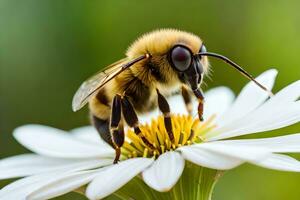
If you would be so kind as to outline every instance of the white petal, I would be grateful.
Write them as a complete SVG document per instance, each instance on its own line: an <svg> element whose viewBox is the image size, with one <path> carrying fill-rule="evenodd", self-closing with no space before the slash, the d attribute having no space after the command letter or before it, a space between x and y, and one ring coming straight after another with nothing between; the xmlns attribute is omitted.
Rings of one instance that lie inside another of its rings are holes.
<svg viewBox="0 0 300 200"><path fill-rule="evenodd" d="M173 95L175 96L168 97L167 100L170 106L171 113L174 114L188 114L184 103L183 98L181 95ZM139 122L143 124L150 123L153 118L157 118L161 113L158 109L159 108L155 108L154 110L145 114L139 116Z"/></svg>
<svg viewBox="0 0 300 200"><path fill-rule="evenodd" d="M180 95L173 95L175 96L168 97L167 100L170 106L171 113L174 114L188 114L183 99L184 98ZM154 110L145 114L140 115L139 118L139 122L143 124L150 123L152 119L156 118L162 113L157 109L159 108L155 108Z"/></svg>
<svg viewBox="0 0 300 200"><path fill-rule="evenodd" d="M244 117L231 123L227 124L216 129L212 132L208 134L209 140L217 140L232 137L243 135L251 133L259 132L272 130L280 128L296 123L300 121L300 101L295 101L300 95L300 80L283 89L273 97L256 110ZM283 97L285 94L287 97L285 100ZM223 133L217 135L215 133Z"/></svg>
<svg viewBox="0 0 300 200"><path fill-rule="evenodd" d="M215 142L206 142L208 143L197 144L189 146L190 148L194 148L207 150L218 153L228 156L240 159L246 161L254 161L263 159L271 153L264 148L255 147L247 146L235 146L228 144L223 143L223 144Z"/></svg>
<svg viewBox="0 0 300 200"><path fill-rule="evenodd" d="M160 113L156 107L154 110L138 116L139 122L142 124L150 123L152 119L156 118L158 117Z"/></svg>
<svg viewBox="0 0 300 200"><path fill-rule="evenodd" d="M53 173L38 175L34 176L30 176L26 178L20 179L8 185L7 185L0 190L0 199L7 199L22 200L20 199L24 200L29 193L35 190L41 186L40 183L40 181L50 179L58 172L53 172Z"/></svg>
<svg viewBox="0 0 300 200"><path fill-rule="evenodd" d="M244 87L236 99L232 106L222 117L219 124L220 126L223 125L240 118L246 115L250 112L257 108L259 106L267 99L269 94L263 90L258 87L255 83L251 81ZM277 74L277 70L273 69L272 69L263 73L255 79L267 88L271 90L274 84L275 79Z"/></svg>
<svg viewBox="0 0 300 200"><path fill-rule="evenodd" d="M216 114L218 116L222 114L231 104L234 98L234 94L233 93L229 88L225 87L216 87L205 92L205 102L204 117L207 118L211 116L212 114ZM170 106L171 112L173 114L188 114L183 98L181 95L176 95L169 97L167 100ZM160 113L160 112L157 108L153 111L149 112L140 116L139 115L139 120L142 124L149 123L150 123L152 118L156 118ZM193 111L196 111L192 114L196 116L196 112L198 104L196 99L192 96Z"/></svg>
<svg viewBox="0 0 300 200"><path fill-rule="evenodd" d="M226 170L234 168L244 163L244 161L237 158L236 158L219 153L204 149L199 148L181 147L179 150L182 154L185 159L200 166L220 170Z"/></svg>
<svg viewBox="0 0 300 200"><path fill-rule="evenodd" d="M178 114L188 114L183 98L181 95L174 95L176 96L172 96L167 99L170 106L171 113Z"/></svg>
<svg viewBox="0 0 300 200"><path fill-rule="evenodd" d="M94 158L112 157L114 156L114 152L112 148L106 148L102 146L93 145L93 144L77 139L70 134L64 131L57 129L45 126L39 125L26 125L16 129L14 132L14 136L18 141L20 143L32 151L42 155L54 157L69 158Z"/></svg>
<svg viewBox="0 0 300 200"><path fill-rule="evenodd" d="M123 161L110 167L109 168L98 173L97 177L88 185L86 192L87 198L94 200L103 198L109 195L114 192L120 188L150 165L153 163L153 159L141 158L136 158Z"/></svg>
<svg viewBox="0 0 300 200"><path fill-rule="evenodd" d="M96 129L92 126L83 126L85 127L81 127L73 129L70 131L74 137L75 137L81 140L85 141L90 142L99 146L100 145L106 146L107 147L111 147L106 143L103 141L99 135L99 134Z"/></svg>
<svg viewBox="0 0 300 200"><path fill-rule="evenodd" d="M85 185L94 179L97 175L98 171L85 171L83 172L78 172L70 174L65 175L52 181L45 184L43 186L27 195L29 196L26 198L30 200L48 199L56 197L70 192L84 185Z"/></svg>
<svg viewBox="0 0 300 200"><path fill-rule="evenodd" d="M250 139L232 140L216 141L213 143L220 144L224 144L229 146L246 147L257 147L267 149L265 150L270 152L285 153L295 153L300 152L300 133L296 134L293 134L282 136L268 138L258 139Z"/></svg>
<svg viewBox="0 0 300 200"><path fill-rule="evenodd" d="M60 170L57 170L50 173L43 174L37 175L32 176L18 180L6 186L0 190L0 199L12 199L16 200L33 199L27 196L40 190L41 193L36 195L47 195L51 197L57 196L63 194L63 190L65 194L66 193L83 185L89 182L95 177L99 170L92 171L88 171L72 173L66 173ZM48 186L49 191L44 187ZM89 180L86 180L88 176ZM41 198L44 199L49 199L47 198Z"/></svg>
<svg viewBox="0 0 300 200"><path fill-rule="evenodd" d="M271 98L264 106L268 108L268 107L272 107L276 105L283 105L289 102L293 102L297 100L300 96L300 80L297 81L292 83L281 90L277 93L276 93L274 97Z"/></svg>
<svg viewBox="0 0 300 200"><path fill-rule="evenodd" d="M218 140L237 136L266 131L273 130L291 125L300 121L300 101L296 102L291 102L285 105L278 105L273 107L268 110L263 110L264 106L260 107L262 108L255 111L243 118L225 126L215 130L208 135L209 140ZM215 134L219 132L221 134Z"/></svg>
<svg viewBox="0 0 300 200"><path fill-rule="evenodd" d="M66 172L71 171L75 171L89 169L93 168L107 165L112 163L111 159L81 159L82 160L74 159L63 159L46 157L38 155L32 154L23 154L25 155L20 155L7 158L0 160L0 179L3 179L20 177L53 171L54 170L62 170Z"/></svg>
<svg viewBox="0 0 300 200"><path fill-rule="evenodd" d="M229 88L225 87L216 87L205 92L205 102L204 115L204 119L206 119L215 114L219 117L229 108L232 103L234 99L234 94ZM197 102L195 102L193 111L197 111ZM197 114L196 112L193 114Z"/></svg>
<svg viewBox="0 0 300 200"><path fill-rule="evenodd" d="M285 155L277 154L271 154L271 155L264 159L260 161L252 162L251 163L262 167L276 170L287 171L300 172L300 162L297 160L291 157Z"/></svg>
<svg viewBox="0 0 300 200"><path fill-rule="evenodd" d="M208 118L209 117L213 114L220 115L225 111L226 111L231 104L234 98L234 94L233 93L229 88L225 87L217 87L207 91L204 95L205 97L205 102L204 117ZM176 95L169 98L168 99L169 105L170 103L171 112L177 114L188 114L186 109L185 104L181 95ZM195 116L197 110L198 104L196 98L195 99L193 95L192 97L193 109Z"/></svg>
<svg viewBox="0 0 300 200"><path fill-rule="evenodd" d="M257 112L254 117L260 118L260 120L253 121L253 123L251 123L251 126L247 126L242 129L242 132L247 132L251 131L252 133L256 132L260 132L278 129L284 127L291 125L300 121L300 102L293 102L289 104L291 105L279 106L269 111L264 113L258 114Z"/></svg>
<svg viewBox="0 0 300 200"><path fill-rule="evenodd" d="M182 147L178 149L182 152L184 158L194 163L205 167L222 170L225 170L233 168L245 162L258 162L268 157L271 153L264 148L248 146L243 146L241 145L237 146L225 143L213 142L206 143L198 144Z"/></svg>
<svg viewBox="0 0 300 200"><path fill-rule="evenodd" d="M2 159L0 161L0 179L14 178L19 177L31 175L38 173L40 173L51 169L54 167L58 167L67 163L64 160L52 158L48 158L41 156L33 154L24 154Z"/></svg>
<svg viewBox="0 0 300 200"><path fill-rule="evenodd" d="M167 152L158 157L158 158L152 165L152 166L145 170L142 175L144 180L149 186L158 191L163 192L170 190L176 183L180 177L183 171L184 167L184 160L180 154L176 152Z"/></svg>

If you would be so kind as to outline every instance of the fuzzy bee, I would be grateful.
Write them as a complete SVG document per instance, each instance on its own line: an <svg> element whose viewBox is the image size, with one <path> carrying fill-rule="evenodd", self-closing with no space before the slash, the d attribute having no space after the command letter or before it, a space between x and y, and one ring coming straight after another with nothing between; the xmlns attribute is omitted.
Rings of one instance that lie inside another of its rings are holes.
<svg viewBox="0 0 300 200"><path fill-rule="evenodd" d="M133 128L136 135L138 135L149 148L153 147L151 143L141 134L137 114L144 113L158 107L162 113L164 118L165 127L171 141L174 140L169 106L165 97L172 95L176 91L181 91L187 110L191 113L191 93L197 98L199 103L198 108L198 117L202 121L204 98L200 86L204 76L209 70L208 56L216 57L228 63L263 89L269 92L266 88L259 83L249 74L239 66L227 58L218 54L207 52L202 40L197 35L182 31L170 29L163 29L146 34L139 38L129 47L125 58L114 63L84 82L77 91L73 99L72 106L74 111L78 110L88 103L90 110L92 122L102 138L106 142L116 150L115 163L119 160L124 139L123 120L127 123L128 126Z"/></svg>

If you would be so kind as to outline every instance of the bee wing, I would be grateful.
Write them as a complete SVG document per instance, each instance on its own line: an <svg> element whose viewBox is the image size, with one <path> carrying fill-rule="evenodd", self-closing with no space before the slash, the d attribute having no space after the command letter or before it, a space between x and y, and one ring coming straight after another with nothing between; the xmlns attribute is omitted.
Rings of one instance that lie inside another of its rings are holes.
<svg viewBox="0 0 300 200"><path fill-rule="evenodd" d="M88 79L84 82L82 84L74 95L72 103L72 107L73 111L76 111L83 107L97 91L116 76L137 62L149 57L149 55L147 54L134 59L130 60L127 58L122 59L110 65L103 70L97 73L93 76Z"/></svg>
<svg viewBox="0 0 300 200"><path fill-rule="evenodd" d="M73 111L76 111L80 109L86 104L96 91L100 89L106 83L122 71L122 65L124 62L125 64L127 59L122 59L118 61L117 62L110 65L104 69L96 73L96 74L89 78L84 82L83 82L73 97L72 106Z"/></svg>

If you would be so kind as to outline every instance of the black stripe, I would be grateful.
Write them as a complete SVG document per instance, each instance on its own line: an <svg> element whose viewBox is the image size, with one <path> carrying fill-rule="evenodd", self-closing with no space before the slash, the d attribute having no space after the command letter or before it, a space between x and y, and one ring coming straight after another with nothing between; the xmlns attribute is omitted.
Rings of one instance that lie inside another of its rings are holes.
<svg viewBox="0 0 300 200"><path fill-rule="evenodd" d="M159 69L158 65L157 65L154 63L150 61L147 64L147 66L150 70L153 77L158 81L164 83L166 82L166 79Z"/></svg>
<svg viewBox="0 0 300 200"><path fill-rule="evenodd" d="M149 100L149 98L151 94L149 87L140 79L138 77L134 76L132 72L130 72L133 77L132 80L122 85L123 91L125 91L125 95L129 98L131 103L133 104L132 106L138 111L142 111ZM131 71L131 69L127 70L130 71Z"/></svg>
<svg viewBox="0 0 300 200"><path fill-rule="evenodd" d="M104 105L109 106L109 101L106 95L105 90L103 87L97 94L96 97L100 103L102 103Z"/></svg>

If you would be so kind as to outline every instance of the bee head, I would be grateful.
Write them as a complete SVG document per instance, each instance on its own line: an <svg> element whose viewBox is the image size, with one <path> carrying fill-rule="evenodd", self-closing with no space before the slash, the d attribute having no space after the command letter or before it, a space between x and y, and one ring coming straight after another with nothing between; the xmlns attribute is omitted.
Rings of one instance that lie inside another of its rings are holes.
<svg viewBox="0 0 300 200"><path fill-rule="evenodd" d="M197 89L203 78L204 70L203 62L200 61L202 61L202 57L197 54L194 54L187 46L183 45L179 44L181 45L176 45L171 48L168 55L168 60L170 64L175 71L179 73L180 77L184 78L184 82L188 83L193 91ZM203 53L206 52L206 48L202 43L199 53Z"/></svg>
<svg viewBox="0 0 300 200"><path fill-rule="evenodd" d="M204 60L207 55L208 56L214 57L222 60L237 70L243 75L253 82L262 89L268 92L269 96L273 96L273 93L267 88L253 78L253 76L246 71L240 66L231 60L224 56L216 53L207 52L206 48L203 43L198 53L193 53L187 46L183 45L176 45L170 49L168 57L169 62L172 67L183 77L184 81L188 83L193 91L197 91L200 84L203 78L204 70L205 69L203 63L208 63Z"/></svg>

